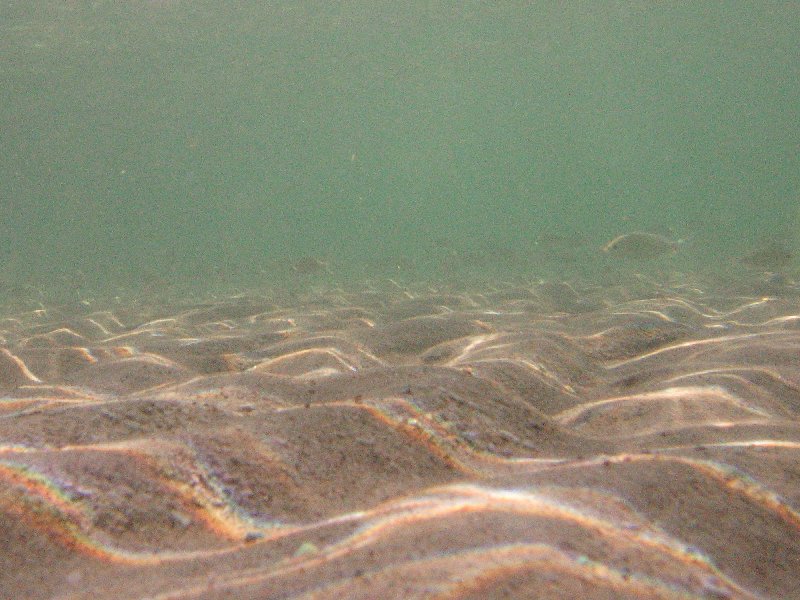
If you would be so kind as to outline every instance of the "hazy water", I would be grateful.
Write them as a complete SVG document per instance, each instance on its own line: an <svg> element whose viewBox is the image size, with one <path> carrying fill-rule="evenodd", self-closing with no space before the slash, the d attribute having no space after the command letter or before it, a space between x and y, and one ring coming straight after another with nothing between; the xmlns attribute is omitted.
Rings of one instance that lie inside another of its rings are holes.
<svg viewBox="0 0 800 600"><path fill-rule="evenodd" d="M308 254L326 260L335 276L375 273L432 278L452 273L589 274L605 267L597 248L619 232L647 229L691 240L676 259L682 268L718 263L780 234L794 241L800 196L800 3L788 2L651 3L642 1L544 2L345 1L5 0L0 6L0 117L2 140L0 159L0 274L6 291L24 285L73 287L77 290L119 285L156 285L188 276L203 286L216 276L247 283L295 276L286 265Z"/></svg>

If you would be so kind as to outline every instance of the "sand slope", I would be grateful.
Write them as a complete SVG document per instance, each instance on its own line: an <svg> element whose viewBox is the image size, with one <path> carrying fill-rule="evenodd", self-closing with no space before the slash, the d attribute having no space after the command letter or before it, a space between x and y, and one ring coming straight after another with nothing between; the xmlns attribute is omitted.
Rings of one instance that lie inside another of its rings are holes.
<svg viewBox="0 0 800 600"><path fill-rule="evenodd" d="M91 309L54 307L8 315L0 324L0 596L10 598L793 598L800 592L800 294L767 297L694 287L575 288L566 284L535 284L464 291L426 287L329 291L287 301L265 293L174 305L131 303Z"/></svg>

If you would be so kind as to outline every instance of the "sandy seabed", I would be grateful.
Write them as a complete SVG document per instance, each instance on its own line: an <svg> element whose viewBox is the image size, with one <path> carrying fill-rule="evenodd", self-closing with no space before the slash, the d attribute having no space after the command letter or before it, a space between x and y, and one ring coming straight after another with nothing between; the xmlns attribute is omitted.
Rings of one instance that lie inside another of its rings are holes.
<svg viewBox="0 0 800 600"><path fill-rule="evenodd" d="M267 292L174 303L132 301L56 306L7 314L0 327L0 598L172 599L271 598L800 598L800 291L788 284L777 290L635 281L609 288L544 282L465 289L392 284L278 297Z"/></svg>

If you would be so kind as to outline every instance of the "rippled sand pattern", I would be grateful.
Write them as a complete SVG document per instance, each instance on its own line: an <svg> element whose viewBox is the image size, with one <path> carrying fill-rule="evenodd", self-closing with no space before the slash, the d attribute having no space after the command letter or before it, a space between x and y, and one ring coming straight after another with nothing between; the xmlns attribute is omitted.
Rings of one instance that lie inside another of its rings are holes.
<svg viewBox="0 0 800 600"><path fill-rule="evenodd" d="M9 598L331 598L800 598L800 302L795 298L746 297L686 287L629 291L577 290L565 284L536 284L464 293L429 288L317 293L291 303L256 294L172 308L117 304L107 310L49 308L10 316L0 323L0 594Z"/></svg>

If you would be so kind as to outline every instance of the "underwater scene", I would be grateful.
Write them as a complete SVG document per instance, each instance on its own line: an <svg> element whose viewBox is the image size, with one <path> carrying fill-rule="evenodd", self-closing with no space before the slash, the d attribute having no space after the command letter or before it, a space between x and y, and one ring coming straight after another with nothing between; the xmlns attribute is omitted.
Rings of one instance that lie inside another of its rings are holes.
<svg viewBox="0 0 800 600"><path fill-rule="evenodd" d="M735 0L714 2L406 0L3 0L0 14L0 599L187 599L800 598L800 3Z"/></svg>

